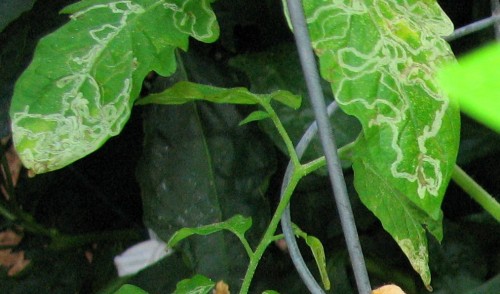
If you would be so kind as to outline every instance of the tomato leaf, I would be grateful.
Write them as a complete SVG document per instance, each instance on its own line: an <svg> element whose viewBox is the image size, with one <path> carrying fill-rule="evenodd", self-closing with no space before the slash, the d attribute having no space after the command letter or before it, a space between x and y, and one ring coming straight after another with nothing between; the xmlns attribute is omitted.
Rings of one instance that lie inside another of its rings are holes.
<svg viewBox="0 0 500 294"><path fill-rule="evenodd" d="M144 130L145 134L143 157L139 164L137 174L141 189L145 224L156 232L163 240L168 241L175 232L185 227L194 228L224 221L237 214L249 216L253 219L252 229L244 235L252 246L258 241L267 225L269 217L269 208L263 193L267 188L267 184L274 171L274 155L272 145L258 134L251 132L253 125L237 126L243 118L234 105L197 102L173 106L149 105L144 108ZM222 279L233 285L232 290L240 285L247 266L248 256L240 241L234 234L225 230L206 237L192 236L177 245L177 249L188 257L186 263L194 272L208 276L216 280Z"/></svg>
<svg viewBox="0 0 500 294"><path fill-rule="evenodd" d="M85 156L99 148L107 139L120 133L130 114L133 103L140 91L144 77L153 70L162 75L172 75L176 66L174 52L175 48L187 49L189 35L203 42L212 42L217 39L219 31L215 16L210 7L211 0L185 1L179 6L175 1L163 0L109 1L105 0L89 0L76 3L66 8L61 12L71 14L69 22L53 33L43 38L37 47L33 61L16 83L10 111L14 144L25 166L35 173L41 173L61 168Z"/></svg>
<svg viewBox="0 0 500 294"><path fill-rule="evenodd" d="M206 277L201 275L196 275L192 278L183 280L178 283L174 294L206 294L210 292L214 288L215 284L213 281Z"/></svg>
<svg viewBox="0 0 500 294"><path fill-rule="evenodd" d="M197 100L203 100L216 103L241 104L258 104L262 101L268 101L273 99L282 103L294 109L300 108L301 100L300 96L295 95L287 91L281 90L276 91L270 94L254 94L243 88L224 88L205 85L184 81L181 81L171 87L160 93L150 95L137 101L137 104L141 105L154 103L158 104L171 105L181 104Z"/></svg>
<svg viewBox="0 0 500 294"><path fill-rule="evenodd" d="M297 226L294 223L293 227L294 233L298 236L304 239L306 243L310 248L316 262L325 290L329 290L331 285L328 274L325 255L324 248L321 242L317 237L311 236L304 232Z"/></svg>
<svg viewBox="0 0 500 294"><path fill-rule="evenodd" d="M437 68L445 62L454 59L448 44L440 37L452 33L452 24L435 0L385 1L358 1L347 4L339 4L335 1L305 0L304 7L314 49L319 58L322 76L332 84L332 89L340 106L346 113L356 116L363 126L363 137L357 142L354 166L356 188L363 202L381 221L384 227L399 244L426 285L430 285L430 274L427 264L427 243L421 224L429 223L439 224L442 215L440 207L455 164L459 141L459 110L440 90L435 79ZM403 205L394 200L401 197L409 201ZM441 238L436 229L431 231L437 238ZM411 205L416 209L397 210ZM401 240L401 232L406 230L405 238Z"/></svg>
<svg viewBox="0 0 500 294"><path fill-rule="evenodd" d="M251 122L258 121L265 119L270 117L269 113L264 111L263 111L258 110L251 113L244 119L239 123L240 126Z"/></svg>
<svg viewBox="0 0 500 294"><path fill-rule="evenodd" d="M237 215L223 222L211 224L194 228L183 228L174 233L170 239L167 243L168 246L173 247L179 242L188 237L195 234L198 235L202 235L206 236L222 230L227 230L235 234L240 238L245 239L244 235L247 230L251 228L252 222L251 218L246 218L240 215Z"/></svg>

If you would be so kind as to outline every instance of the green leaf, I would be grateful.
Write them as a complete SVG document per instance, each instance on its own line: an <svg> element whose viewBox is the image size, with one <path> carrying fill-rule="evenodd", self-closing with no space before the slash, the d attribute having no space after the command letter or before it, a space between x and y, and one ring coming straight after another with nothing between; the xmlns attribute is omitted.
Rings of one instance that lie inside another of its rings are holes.
<svg viewBox="0 0 500 294"><path fill-rule="evenodd" d="M128 284L126 284L122 286L114 293L117 294L147 294L149 293L140 288L136 286Z"/></svg>
<svg viewBox="0 0 500 294"><path fill-rule="evenodd" d="M251 122L258 121L265 119L270 117L269 113L264 111L263 111L258 110L251 113L243 120L239 123L240 126Z"/></svg>
<svg viewBox="0 0 500 294"><path fill-rule="evenodd" d="M233 233L239 237L244 239L244 235L247 230L251 228L252 222L251 218L246 218L240 215L237 215L223 222L211 224L195 228L183 228L173 234L173 235L167 243L168 247L174 247L177 243L190 236L194 234L206 236L222 230L227 230Z"/></svg>
<svg viewBox="0 0 500 294"><path fill-rule="evenodd" d="M326 259L323 246L320 240L313 236L311 236L304 232L297 226L294 224L293 226L294 232L296 235L304 239L306 243L310 248L316 262L325 290L329 290L331 285L330 286L330 281L328 276L328 272L327 268Z"/></svg>
<svg viewBox="0 0 500 294"><path fill-rule="evenodd" d="M496 131L500 133L500 116L498 115L500 111L500 89L498 86L498 77L500 74L500 44L496 43L482 48L459 59L459 63L448 65L441 70L439 74L440 84L449 95L459 101L460 107L464 112Z"/></svg>
<svg viewBox="0 0 500 294"><path fill-rule="evenodd" d="M32 63L19 79L16 85L10 111L14 143L24 165L35 173L41 173L61 168L83 157L99 148L107 139L118 134L129 117L132 106L140 91L144 77L153 70L162 75L171 75L176 68L174 51L177 47L187 50L189 35L203 42L212 42L218 37L218 26L213 12L210 7L211 0L194 1L188 0L179 5L173 0L144 0L124 1L89 0L76 3L64 9L62 13L71 13L70 21L58 30L42 39L37 47Z"/></svg>
<svg viewBox="0 0 500 294"><path fill-rule="evenodd" d="M33 6L35 0L3 0L0 4L0 32L3 31L6 26L24 12L30 10Z"/></svg>
<svg viewBox="0 0 500 294"><path fill-rule="evenodd" d="M251 93L246 88L232 88L228 89L199 84L185 81L181 81L161 93L156 94L152 94L144 98L137 101L137 104L141 105L154 103L159 104L172 105L181 104L196 100L203 100L216 103L241 104L258 104L262 101L268 101L273 99L295 109L300 107L301 98L287 91L279 90L267 95L267 94L260 95Z"/></svg>
<svg viewBox="0 0 500 294"><path fill-rule="evenodd" d="M214 288L215 284L213 281L206 277L201 275L196 275L192 278L183 280L178 283L174 294L206 294L210 292Z"/></svg>
<svg viewBox="0 0 500 294"><path fill-rule="evenodd" d="M452 31L452 25L435 1L408 1L402 4L397 0L373 4L363 1L351 7L329 5L312 0L305 2L314 47L320 59L322 75L331 82L337 100L344 111L357 117L361 122L371 153L381 155L376 164L378 170L389 179L392 185L404 186L409 199L435 219L439 216L440 206L455 161L459 139L459 120L458 111L440 91L433 76L440 64L453 58L449 45L439 37ZM412 4L419 8L411 9Z"/></svg>
<svg viewBox="0 0 500 294"><path fill-rule="evenodd" d="M359 147L366 143L362 136L357 143L355 152L356 156L353 167L356 172L354 183L362 202L380 219L385 230L390 233L407 257L415 270L418 272L426 286L430 286L431 274L428 265L429 258L428 253L426 232L424 226L439 240L443 238L442 225L442 213L437 220L432 219L421 209L408 199L407 192L400 187L392 185L387 178L380 174L373 163L378 157L371 154L369 148Z"/></svg>
<svg viewBox="0 0 500 294"><path fill-rule="evenodd" d="M279 292L272 290L267 290L263 292L261 293L263 294L279 294Z"/></svg>
<svg viewBox="0 0 500 294"><path fill-rule="evenodd" d="M176 106L149 105L144 108L145 125L144 158L140 161L137 174L143 200L144 218L145 224L156 232L165 241L169 240L175 232L185 227L197 227L223 221L237 214L251 216L253 221L252 229L246 235L247 240L252 244L259 240L269 218L269 211L264 194L270 177L274 170L274 155L272 145L253 130L253 125L237 126L243 118L233 105L202 103L197 102ZM248 262L248 256L239 239L229 232L220 232L206 237L193 236L180 243L178 248L186 257L188 266L192 267L193 272L203 274L217 280L223 279L231 285L240 285Z"/></svg>
<svg viewBox="0 0 500 294"><path fill-rule="evenodd" d="M347 5L340 5L333 1L305 0L304 6L314 49L319 58L322 76L330 82L336 98L343 110L359 119L363 128L363 137L357 144L354 165L356 188L365 205L380 219L384 227L399 244L427 286L431 282L427 264L427 246L422 224L432 223L438 226L442 215L440 207L455 164L459 141L459 110L440 90L435 79L436 70L445 62L454 59L448 44L440 37L452 33L453 25L435 1L357 1ZM409 203L398 203L400 197L407 199ZM416 209L404 209L410 202ZM437 229L430 229L439 240ZM403 230L407 230L404 239L401 234ZM379 200L380 196L388 199Z"/></svg>
<svg viewBox="0 0 500 294"><path fill-rule="evenodd" d="M74 1L71 0L60 0L58 1L38 1L29 12L24 13L7 27L0 35L1 44L0 49L0 137L8 136L10 132L9 106L11 101L15 82L31 61L36 44L41 37L53 31L58 27L66 22L66 18L57 12L65 6ZM19 1L8 1L13 5ZM6 1L0 1L0 6L5 2ZM27 0L20 3L28 4ZM4 10L0 8L0 15ZM0 16L0 20L4 18Z"/></svg>

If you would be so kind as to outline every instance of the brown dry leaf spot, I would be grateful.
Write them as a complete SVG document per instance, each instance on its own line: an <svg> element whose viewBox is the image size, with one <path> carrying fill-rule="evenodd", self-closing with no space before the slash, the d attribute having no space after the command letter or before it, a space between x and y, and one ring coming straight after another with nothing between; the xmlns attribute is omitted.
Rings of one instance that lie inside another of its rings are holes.
<svg viewBox="0 0 500 294"><path fill-rule="evenodd" d="M392 284L388 285L386 285L376 289L372 291L372 294L406 294L399 286Z"/></svg>
<svg viewBox="0 0 500 294"><path fill-rule="evenodd" d="M230 294L229 287L225 282L221 280L222 281L217 282L217 283L214 290L213 289L213 294Z"/></svg>
<svg viewBox="0 0 500 294"><path fill-rule="evenodd" d="M9 168L10 173L12 178L12 182L14 186L16 185L19 178L19 175L22 168L22 163L19 158L14 148L13 144L11 144L11 145L5 154ZM6 145L10 138L11 137L5 137L0 140L1 144L4 146ZM7 200L8 198L8 194L3 185L2 184L1 190ZM0 169L1 170L1 174L5 179L6 175L4 170L2 166Z"/></svg>
<svg viewBox="0 0 500 294"><path fill-rule="evenodd" d="M13 276L22 271L30 262L30 260L26 260L24 251L13 252L12 249L5 249L0 251L0 265L8 269L8 276ZM11 230L7 230L0 233L0 246L17 246L23 237Z"/></svg>

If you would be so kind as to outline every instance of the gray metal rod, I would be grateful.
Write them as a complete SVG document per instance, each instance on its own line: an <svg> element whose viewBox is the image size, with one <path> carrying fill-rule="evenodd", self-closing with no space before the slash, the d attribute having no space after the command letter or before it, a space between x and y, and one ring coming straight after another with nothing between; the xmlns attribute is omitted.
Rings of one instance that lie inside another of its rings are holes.
<svg viewBox="0 0 500 294"><path fill-rule="evenodd" d="M303 281L311 293L324 293L323 289L315 279L309 270L300 252L292 227L290 212L290 203L285 210L281 219L281 225L291 259ZM298 157L300 160L308 146L317 133L318 129L317 123L313 122L306 131L295 148ZM287 167L282 184L281 191L281 199L284 195L283 194L291 179L291 177L294 167L292 161L290 161ZM337 102L332 102L327 109L328 117L338 109Z"/></svg>
<svg viewBox="0 0 500 294"><path fill-rule="evenodd" d="M499 14L483 19L462 27L455 30L455 31L450 35L443 38L448 42L455 40L483 29L487 28L496 23L500 23L500 14Z"/></svg>
<svg viewBox="0 0 500 294"><path fill-rule="evenodd" d="M499 0L491 0L492 17L493 16L500 16L500 4ZM494 25L495 35L496 40L499 41L500 41L500 21L496 21Z"/></svg>
<svg viewBox="0 0 500 294"><path fill-rule="evenodd" d="M297 48L309 94L319 129L320 138L325 155L331 183L347 246L359 294L371 294L371 288L361 247L358 236L351 206L348 198L346 186L336 146L327 114L326 107L320 83L320 78L317 69L305 20L303 8L300 0L287 0L288 8L294 32Z"/></svg>

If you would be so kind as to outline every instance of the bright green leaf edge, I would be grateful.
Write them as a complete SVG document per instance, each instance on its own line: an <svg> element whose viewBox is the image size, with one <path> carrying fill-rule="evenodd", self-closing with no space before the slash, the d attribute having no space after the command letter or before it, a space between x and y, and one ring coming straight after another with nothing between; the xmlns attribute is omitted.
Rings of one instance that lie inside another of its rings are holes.
<svg viewBox="0 0 500 294"><path fill-rule="evenodd" d="M463 57L459 58L458 63L448 64L440 70L438 77L440 84L450 97L458 100L461 110L492 129L500 133L500 89L499 85L500 67L500 43L493 43L471 53Z"/></svg>

